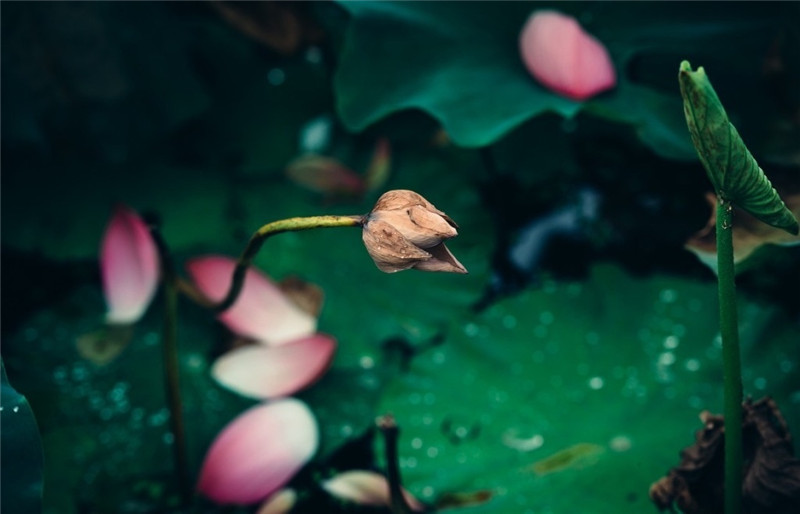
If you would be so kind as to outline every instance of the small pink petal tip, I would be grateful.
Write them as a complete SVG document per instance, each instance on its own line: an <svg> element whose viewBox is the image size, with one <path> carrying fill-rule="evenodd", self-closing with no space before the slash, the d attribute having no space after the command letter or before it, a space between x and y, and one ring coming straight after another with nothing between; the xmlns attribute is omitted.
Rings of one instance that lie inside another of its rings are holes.
<svg viewBox="0 0 800 514"><path fill-rule="evenodd" d="M238 348L227 353L217 359L212 368L212 376L222 385L240 394L257 399L267 399L290 395L310 385L322 376L329 366L333 357L336 346L335 340L327 335L315 334L277 346L251 345Z"/></svg>
<svg viewBox="0 0 800 514"><path fill-rule="evenodd" d="M271 344L281 344L313 333L316 329L316 320L293 304L279 288L264 274L251 267L247 272L242 290L235 303L227 310L219 315L219 319L235 333ZM186 267L193 280L200 290L213 301L222 301L230 286L236 260L227 257L212 255L193 259L187 263Z"/></svg>
<svg viewBox="0 0 800 514"><path fill-rule="evenodd" d="M108 309L106 320L111 324L129 324L138 321L144 313L155 293L159 277L159 266L158 253L147 226L136 212L127 207L121 205L116 207L104 233L100 251L100 265L103 290Z"/></svg>
<svg viewBox="0 0 800 514"><path fill-rule="evenodd" d="M368 471L355 470L341 473L323 482L322 487L330 494L342 500L348 501L367 506L389 506L391 502L389 484L384 476L374 472ZM407 504L415 511L424 511L424 506L414 497L409 492L404 490L403 494Z"/></svg>
<svg viewBox="0 0 800 514"><path fill-rule="evenodd" d="M585 100L616 85L616 75L609 53L602 43L584 30L574 18L554 11L537 11L529 18L520 34L520 49L523 62L530 73L545 86L559 94L575 100Z"/></svg>
<svg viewBox="0 0 800 514"><path fill-rule="evenodd" d="M284 399L251 408L240 415L224 428L212 444L205 457L198 484L198 491L216 503L245 505L260 502L282 487L311 459L318 447L318 431L315 419L307 406L297 399Z"/></svg>
<svg viewBox="0 0 800 514"><path fill-rule="evenodd" d="M270 496L260 507L256 514L285 514L291 511L297 501L297 493L292 489L286 488L278 491Z"/></svg>

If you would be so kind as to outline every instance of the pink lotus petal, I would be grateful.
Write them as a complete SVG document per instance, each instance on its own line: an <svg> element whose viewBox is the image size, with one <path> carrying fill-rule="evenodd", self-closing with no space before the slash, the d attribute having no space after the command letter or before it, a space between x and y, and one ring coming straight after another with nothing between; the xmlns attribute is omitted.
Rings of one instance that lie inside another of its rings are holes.
<svg viewBox="0 0 800 514"><path fill-rule="evenodd" d="M116 207L113 215L104 233L100 251L100 262L103 290L108 309L106 318L109 323L118 324L129 324L137 321L144 313L155 293L159 277L159 262L157 250L146 225L136 212L122 205Z"/></svg>
<svg viewBox="0 0 800 514"><path fill-rule="evenodd" d="M366 171L364 180L367 191L375 191L381 189L387 183L391 170L391 146L388 139L384 137L378 140Z"/></svg>
<svg viewBox="0 0 800 514"><path fill-rule="evenodd" d="M258 399L268 399L292 394L308 386L320 378L331 362L336 346L334 338L321 334L317 334L276 346L251 345L238 348L227 353L217 359L212 368L212 376L224 386L243 395Z"/></svg>
<svg viewBox="0 0 800 514"><path fill-rule="evenodd" d="M242 290L234 305L219 315L219 319L235 333L267 343L280 344L314 333L316 326L316 320L293 304L268 277L251 267L247 272ZM202 292L214 301L221 301L228 291L236 261L228 257L212 255L194 259L188 262L186 266L191 277Z"/></svg>
<svg viewBox="0 0 800 514"><path fill-rule="evenodd" d="M615 86L616 82L615 70L606 48L595 38L583 30L575 18L553 11L538 11L529 18L522 31L520 38L520 48L524 64L530 73L544 85L559 94L577 100L583 100Z"/></svg>
<svg viewBox="0 0 800 514"><path fill-rule="evenodd" d="M292 489L286 488L278 491L269 497L260 507L256 514L284 514L290 511L294 506L297 500L297 493Z"/></svg>
<svg viewBox="0 0 800 514"><path fill-rule="evenodd" d="M375 506L390 506L390 491L388 482L384 476L370 471L348 471L339 474L330 479L323 482L322 487L330 494L340 499L364 505ZM413 510L420 511L424 510L424 506L408 492L404 490L404 496L407 503Z"/></svg>
<svg viewBox="0 0 800 514"><path fill-rule="evenodd" d="M198 490L213 501L222 504L251 504L262 500L286 484L303 465L311 459L318 447L318 431L315 419L307 406L297 399L284 399L251 408L240 415L224 428L212 444L205 457L198 484Z"/></svg>
<svg viewBox="0 0 800 514"><path fill-rule="evenodd" d="M361 195L365 189L365 183L363 178L334 158L326 157L312 154L300 157L287 166L286 173L289 178L296 183L316 192L328 195Z"/></svg>

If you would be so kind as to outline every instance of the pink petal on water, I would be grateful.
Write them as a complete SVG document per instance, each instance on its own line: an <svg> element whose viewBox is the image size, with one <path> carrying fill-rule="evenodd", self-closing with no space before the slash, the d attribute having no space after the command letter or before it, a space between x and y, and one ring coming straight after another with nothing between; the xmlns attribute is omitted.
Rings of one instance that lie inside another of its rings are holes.
<svg viewBox="0 0 800 514"><path fill-rule="evenodd" d="M374 472L356 470L341 473L323 482L322 487L330 494L340 499L364 505L375 506L390 506L390 491L388 482L384 476ZM424 510L424 506L408 492L404 490L403 494L407 503L413 510L420 511Z"/></svg>
<svg viewBox="0 0 800 514"><path fill-rule="evenodd" d="M334 158L311 154L300 157L289 164L286 169L286 174L292 181L313 191L327 195L361 195L365 189L365 183L363 178Z"/></svg>
<svg viewBox="0 0 800 514"><path fill-rule="evenodd" d="M559 94L577 100L583 100L615 86L616 82L615 71L608 52L601 42L585 31L574 18L554 11L540 11L533 14L526 23L520 36L520 48L524 64L530 73L544 85Z"/></svg>
<svg viewBox="0 0 800 514"><path fill-rule="evenodd" d="M238 348L227 353L217 359L212 368L212 376L224 386L242 395L258 399L265 399L289 395L307 387L321 377L330 365L336 346L335 340L327 335L315 334L277 346L251 345Z"/></svg>
<svg viewBox="0 0 800 514"><path fill-rule="evenodd" d="M115 324L127 324L135 322L143 315L153 297L157 287L159 276L159 262L157 250L145 222L130 208L120 205L115 208L104 234L100 251L100 264L103 290L108 309L107 322Z"/></svg>
<svg viewBox="0 0 800 514"><path fill-rule="evenodd" d="M234 333L267 343L280 344L314 333L316 326L316 320L293 304L268 277L251 267L246 274L243 288L235 303L227 310L218 316ZM213 255L193 259L187 263L187 270L198 287L206 296L215 301L223 299L229 289L236 260L227 257Z"/></svg>
<svg viewBox="0 0 800 514"><path fill-rule="evenodd" d="M262 500L285 485L303 465L311 459L318 447L318 431L315 419L307 406L297 399L284 399L251 408L240 415L224 428L213 442L205 457L198 484L198 491L219 504L251 504Z"/></svg>

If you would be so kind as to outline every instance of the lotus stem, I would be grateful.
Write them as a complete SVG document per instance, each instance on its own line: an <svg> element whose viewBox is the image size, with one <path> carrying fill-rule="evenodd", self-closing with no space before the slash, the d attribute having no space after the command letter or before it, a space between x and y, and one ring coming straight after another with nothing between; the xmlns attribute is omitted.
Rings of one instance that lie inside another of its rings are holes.
<svg viewBox="0 0 800 514"><path fill-rule="evenodd" d="M732 204L720 194L718 199L716 228L720 327L722 343L724 375L724 403L725 435L724 439L725 475L724 489L725 503L725 514L740 514L742 505L742 470L743 466L742 441L742 403L743 399L735 285L735 274L732 238Z"/></svg>
<svg viewBox="0 0 800 514"><path fill-rule="evenodd" d="M385 448L385 455L390 493L390 506L392 514L412 514L413 511L406 501L402 488L402 481L399 466L398 448L399 429L392 415L386 415L377 419L376 423L384 438Z"/></svg>
<svg viewBox="0 0 800 514"><path fill-rule="evenodd" d="M353 226L361 226L363 222L363 216L328 216L295 217L272 222L262 226L251 237L246 247L240 256L235 267L231 285L224 299L212 307L215 312L219 313L224 311L233 305L242 289L247 269L265 241L269 237L283 232L307 230L317 228L323 228Z"/></svg>
<svg viewBox="0 0 800 514"><path fill-rule="evenodd" d="M179 376L177 307L178 309L178 279L170 252L158 228L155 223L149 223L150 232L159 254L164 285L164 319L162 341L162 354L167 402L170 413L170 426L173 437L173 455L175 472L182 504L187 505L191 502L192 492L188 462L188 458Z"/></svg>
<svg viewBox="0 0 800 514"><path fill-rule="evenodd" d="M184 505L186 505L191 501L192 489L189 477L189 471L182 403L180 392L178 351L177 346L177 306L178 292L174 282L167 282L164 289L165 304L164 338L162 347L165 372L166 391L170 413L170 425L174 437L173 446L174 458L180 494Z"/></svg>

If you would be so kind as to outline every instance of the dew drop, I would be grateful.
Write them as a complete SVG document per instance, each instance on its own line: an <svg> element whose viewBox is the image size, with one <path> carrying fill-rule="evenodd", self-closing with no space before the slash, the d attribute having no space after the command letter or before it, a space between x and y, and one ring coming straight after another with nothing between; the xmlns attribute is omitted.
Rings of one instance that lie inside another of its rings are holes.
<svg viewBox="0 0 800 514"><path fill-rule="evenodd" d="M322 60L322 53L321 49L317 46L310 46L307 50L305 54L305 58L309 63L314 64L319 64Z"/></svg>
<svg viewBox="0 0 800 514"><path fill-rule="evenodd" d="M278 68L272 68L268 73L267 78L270 84L274 86L278 86L284 83L285 79L285 73L282 69Z"/></svg>
<svg viewBox="0 0 800 514"><path fill-rule="evenodd" d="M629 450L632 446L632 442L630 438L623 435L619 435L612 438L609 443L609 447L613 450L619 452L623 452Z"/></svg>
<svg viewBox="0 0 800 514"><path fill-rule="evenodd" d="M659 355L658 362L659 366L669 366L675 363L675 355L671 352L664 352Z"/></svg>
<svg viewBox="0 0 800 514"><path fill-rule="evenodd" d="M663 345L665 349L671 350L677 348L679 345L679 338L674 335L670 335L664 339Z"/></svg>
<svg viewBox="0 0 800 514"><path fill-rule="evenodd" d="M508 329L512 329L516 327L517 325L517 318L512 315L508 314L503 317L502 322L503 327L504 327Z"/></svg>
<svg viewBox="0 0 800 514"><path fill-rule="evenodd" d="M465 325L464 329L464 333L469 337L474 337L478 335L479 331L479 329L477 325L473 323L469 323Z"/></svg>
<svg viewBox="0 0 800 514"><path fill-rule="evenodd" d="M670 289L665 289L660 292L659 296L659 300L664 303L672 303L676 301L677 297L677 291Z"/></svg>

